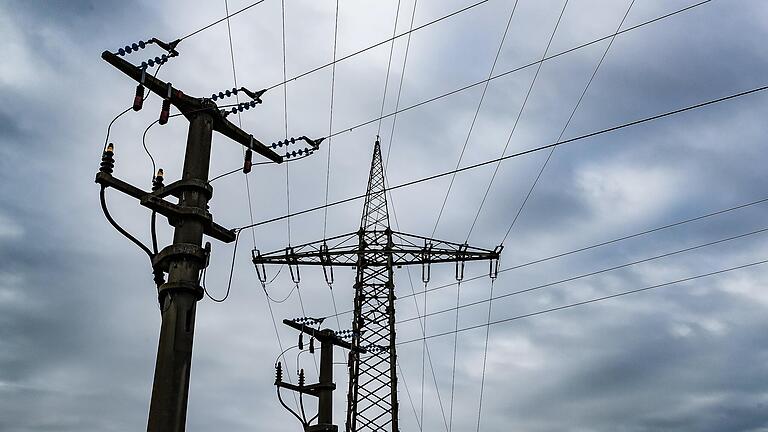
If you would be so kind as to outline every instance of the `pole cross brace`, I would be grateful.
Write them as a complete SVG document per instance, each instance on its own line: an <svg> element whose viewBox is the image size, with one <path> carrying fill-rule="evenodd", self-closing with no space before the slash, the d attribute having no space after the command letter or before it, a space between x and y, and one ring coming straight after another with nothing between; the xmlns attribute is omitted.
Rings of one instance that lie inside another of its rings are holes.
<svg viewBox="0 0 768 432"><path fill-rule="evenodd" d="M182 216L193 216L202 220L204 224L204 233L209 236L226 243L230 243L234 241L236 237L234 230L229 230L213 222L212 217L209 212L196 208L180 206L176 204L170 203L159 197L157 193L163 192L165 188L155 191L155 193L147 192L116 178L110 174L102 172L98 172L96 176L95 182L104 186L113 188L130 196L139 200L140 204L166 217L173 226L175 220ZM171 189L172 192L177 191L184 187L190 187L190 184L183 183Z"/></svg>

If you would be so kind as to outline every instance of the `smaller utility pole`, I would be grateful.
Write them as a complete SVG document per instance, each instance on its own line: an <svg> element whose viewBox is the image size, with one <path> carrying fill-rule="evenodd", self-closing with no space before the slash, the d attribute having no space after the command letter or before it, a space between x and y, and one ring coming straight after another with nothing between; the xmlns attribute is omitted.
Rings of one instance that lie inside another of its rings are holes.
<svg viewBox="0 0 768 432"><path fill-rule="evenodd" d="M336 388L333 378L333 347L338 346L359 353L366 351L343 340L331 329L320 330L308 326L295 320L283 320L284 324L301 332L299 340L299 349L303 351L303 333L310 336L309 348L310 353L314 353L314 338L321 342L319 382L315 384L304 385L304 369L299 371L299 385L282 382L282 366L279 361L276 366L277 374L275 384L277 386L279 402L301 422L306 432L338 432L338 426L333 424L333 392ZM303 400L300 404L300 413L295 412L284 403L280 394L281 387L299 393L299 398L307 394L318 398L318 411L317 415L307 420L303 407ZM310 425L315 418L318 420L316 424ZM319 322L319 320L309 319L311 321Z"/></svg>

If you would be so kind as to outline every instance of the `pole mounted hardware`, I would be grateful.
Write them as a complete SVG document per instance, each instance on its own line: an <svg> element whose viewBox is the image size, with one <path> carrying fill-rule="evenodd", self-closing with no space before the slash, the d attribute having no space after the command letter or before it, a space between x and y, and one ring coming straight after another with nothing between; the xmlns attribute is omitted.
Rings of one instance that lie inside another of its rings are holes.
<svg viewBox="0 0 768 432"><path fill-rule="evenodd" d="M283 163L283 158L255 138L251 140L251 136L225 118L214 103L209 99L192 97L187 95L165 82L149 74L143 73L142 69L133 65L120 57L108 51L104 51L101 56L104 60L137 82L141 82L143 77L145 87L150 91L169 101L169 103L177 108L188 120L192 120L201 113L205 113L211 117L213 130L248 148L274 162Z"/></svg>
<svg viewBox="0 0 768 432"><path fill-rule="evenodd" d="M275 163L283 163L283 157L226 119L212 99L192 97L146 72L150 62L136 67L117 54L106 51L101 54L105 61L137 82L141 88L134 98L134 109L141 109L145 88L164 99L159 123L165 123L170 116L170 107L174 105L189 122L189 126L181 179L165 185L165 173L157 172L150 192L127 183L114 176L114 147L111 143L104 151L96 182L101 185L101 204L107 218L114 227L144 250L151 257L162 317L147 429L148 432L185 432L196 309L197 302L203 297L204 291L200 284L201 271L209 264L210 248L209 243L203 246L203 235L228 243L237 240L236 232L215 223L207 205L214 193L209 181L212 136L216 131L247 148L243 169L246 173L252 166L253 152ZM155 240L151 250L116 224L106 209L104 193L110 187L136 199L143 206L165 217L174 228L173 243L158 252ZM150 41L171 52L167 56L174 56L176 42L166 44L155 39ZM149 41L129 46L121 51L123 55L145 47ZM165 199L171 197L179 199L175 203ZM167 57L159 57L160 65Z"/></svg>
<svg viewBox="0 0 768 432"><path fill-rule="evenodd" d="M285 383L282 379L282 364L279 360L276 364L276 378L275 383L278 399L282 406L301 422L305 432L338 432L338 426L334 425L332 415L333 392L336 388L333 378L333 347L337 346L358 353L365 353L366 350L342 339L331 329L319 329L311 327L307 324L315 324L319 326L323 320L308 317L291 320L283 320L284 324L299 331L299 349L304 350L303 334L310 336L309 348L310 352L314 352L314 339L319 340L321 347L319 381L313 384L305 384L304 369L299 370L298 384ZM299 413L284 403L281 393L281 389L293 391L299 394ZM305 413L303 399L304 395L318 398L318 413L309 419ZM316 420L316 424L311 424Z"/></svg>
<svg viewBox="0 0 768 432"><path fill-rule="evenodd" d="M367 353L351 352L349 362L349 386L346 428L347 432L369 431L374 432L386 431L399 432L396 370L395 315L393 269L405 265L422 265L422 282L427 283L430 277L430 265L436 263L456 263L456 279L463 278L464 264L469 261L487 261L491 262L490 275L494 279L498 273L498 263L502 247L491 250L390 230L384 173L379 140L375 144L360 227L358 231L263 254L256 249L251 256L261 279L266 279L265 264L288 264L292 274L298 274L298 268L302 265L322 266L327 282L333 282L333 266L356 267L354 310L351 334L351 344L366 349Z"/></svg>
<svg viewBox="0 0 768 432"><path fill-rule="evenodd" d="M127 45L123 48L118 49L114 54L122 57L133 52L137 52L146 48L151 44L155 44L165 51L166 51L166 54L145 60L141 63L140 67L144 70L155 66L159 66L167 62L171 58L177 57L179 54L175 47L182 41L178 40L168 43L164 42L156 38L152 38L146 41L141 41Z"/></svg>

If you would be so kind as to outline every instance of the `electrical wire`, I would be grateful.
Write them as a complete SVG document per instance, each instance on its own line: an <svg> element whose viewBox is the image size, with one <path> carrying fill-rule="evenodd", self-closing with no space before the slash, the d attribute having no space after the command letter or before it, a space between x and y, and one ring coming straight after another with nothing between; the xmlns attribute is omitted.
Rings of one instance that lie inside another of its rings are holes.
<svg viewBox="0 0 768 432"><path fill-rule="evenodd" d="M203 278L203 289L206 296L211 300L217 303L221 303L225 301L230 295L233 276L236 260L236 256L241 230L236 231L236 236L233 249L232 260L230 268L230 272L226 291L223 297L218 299L212 296L209 292L205 284L205 275ZM207 273L207 271L203 274Z"/></svg>
<svg viewBox="0 0 768 432"><path fill-rule="evenodd" d="M542 59L538 64L534 76L528 89L520 109L517 115L502 152L501 156L506 155L507 150L521 118L538 77L544 62L558 29L565 11L570 0L565 0L554 28L546 46ZM496 164L492 175L466 237L465 243L468 242L482 210L501 165L501 159ZM479 417L477 428L479 432Z"/></svg>
<svg viewBox="0 0 768 432"><path fill-rule="evenodd" d="M295 76L289 79L285 79L281 82L272 85L266 88L268 90L283 86L289 82L294 81L323 69L383 45L396 39L422 29L459 14L486 3L491 0L482 0L477 2L423 24L406 32L401 33L372 45L341 57L333 61L311 69Z"/></svg>
<svg viewBox="0 0 768 432"><path fill-rule="evenodd" d="M329 134L332 134L333 120L333 113L335 86L335 74L336 68L335 64L337 49L339 10L339 0L336 0L335 16L334 23L333 58L334 63L332 67L331 78L329 117ZM329 137L327 146L328 150L327 155L326 168L325 203L327 205L329 200L331 161L331 151L332 139ZM342 328L339 318L337 305L332 286L328 282L329 291L331 296L333 308L336 315L337 326L340 331ZM327 232L327 223L328 213L327 206L324 210L323 221L323 238L326 238Z"/></svg>
<svg viewBox="0 0 768 432"><path fill-rule="evenodd" d="M111 225L121 234L139 247L143 251L149 256L150 262L154 257L154 255L150 249L135 237L119 225L112 217L109 211L106 203L105 194L106 186L101 184L100 193L100 202L102 210L106 218Z"/></svg>
<svg viewBox="0 0 768 432"><path fill-rule="evenodd" d="M517 295L543 289L569 282L637 265L704 248L711 246L749 237L755 235L765 233L768 229L767 227L750 232L700 244L638 260L589 272L524 289L515 291L494 297L492 296L486 300L480 300L464 304L459 306L432 312L428 315L432 316L458 310L457 307L461 309L482 304ZM417 316L396 322L396 324L401 324L423 318L423 316Z"/></svg>
<svg viewBox="0 0 768 432"><path fill-rule="evenodd" d="M182 41L218 24L226 20L229 24L229 19L255 6L264 2L266 0L259 0L236 11L231 14L227 13L226 16L211 23L188 34L179 38L178 41Z"/></svg>
<svg viewBox="0 0 768 432"><path fill-rule="evenodd" d="M527 155L561 145L567 144L649 122L730 100L767 90L768 86L762 86L752 89L673 110L617 125L556 142L511 154L498 158L492 159L433 175L405 182L386 188L390 190L400 189L456 173L470 170L487 165ZM327 205L322 205L276 217L241 227L246 228L263 225L307 213L365 198L366 194L362 194L335 201Z"/></svg>
<svg viewBox="0 0 768 432"><path fill-rule="evenodd" d="M493 76L493 77L476 82L433 97L387 114L383 116L385 118L422 106L467 90L477 86L483 84L487 81L492 81L539 64L587 47L611 38L615 35L613 33L565 50L547 57L543 60L535 61L506 71ZM697 7L708 3L715 0L703 0L703 1L649 20L623 30L615 34L623 34L645 26L691 10ZM324 138L336 136L379 121L377 117L350 127L344 128Z"/></svg>
<svg viewBox="0 0 768 432"><path fill-rule="evenodd" d="M473 131L487 92L490 83L490 79L493 75L499 58L506 40L507 35L519 1L515 0L509 17L501 38L500 43L489 71L487 79L484 83L483 89L472 119L471 123L457 161L455 168L459 168L461 163ZM434 237L452 189L456 176L457 175L453 174L441 205L431 236Z"/></svg>
<svg viewBox="0 0 768 432"><path fill-rule="evenodd" d="M768 202L768 197L764 198L712 212L698 216L685 219L675 222L635 233L619 237L552 255L542 258L500 269L498 273L503 273L509 271L545 262L619 242L654 233L721 215L760 204ZM430 288L426 291L430 292L458 285L456 282L446 284ZM487 277L487 273L468 278L466 278L461 282L467 282ZM421 292L415 292L417 293L398 296L397 301L423 293ZM352 309L341 312L341 315L352 313Z"/></svg>
<svg viewBox="0 0 768 432"><path fill-rule="evenodd" d="M421 412L422 418L420 423L420 428L424 427L423 410L424 380L425 373L424 368L424 356L426 353L426 359L430 367L431 374L434 384L438 402L444 424L447 432L448 428L448 424L438 384L429 346L425 343L422 348L422 378L421 389L422 403ZM416 294L410 269L410 267L406 267L408 279L412 294L408 296L413 298L416 312L418 317L420 315L418 302L416 298ZM389 203L391 207L396 228L399 232L399 223L396 212L394 199L390 192ZM419 319L420 328L422 335L426 335L426 320ZM425 292L425 299L424 310L426 314L426 289ZM385 176L385 185L386 183L386 174Z"/></svg>
<svg viewBox="0 0 768 432"><path fill-rule="evenodd" d="M488 324L485 328L486 332L485 337L481 377L479 401L477 419L477 424L476 431L479 432L481 421L482 405L484 393L484 387L487 363L488 346L492 308L492 302L488 301L488 311L487 322ZM489 299L493 298L493 292L495 283L495 279L491 279Z"/></svg>
<svg viewBox="0 0 768 432"><path fill-rule="evenodd" d="M142 145L145 152L149 158L151 162L152 168L152 179L157 171L156 162L154 158L148 148L146 141L146 137L148 132L150 128L156 124L158 124L159 120L156 120L149 124L143 133L142 138Z"/></svg>
<svg viewBox="0 0 768 432"><path fill-rule="evenodd" d="M412 408L417 424L420 430L422 430L422 425L416 410L415 405L411 396L404 373L402 370L399 360L396 360L396 365L400 373L400 381L402 381L404 385L408 399Z"/></svg>
<svg viewBox="0 0 768 432"><path fill-rule="evenodd" d="M329 127L328 129L329 135L332 134L333 122L333 112L335 89L335 74L336 68L335 64L337 49L338 26L339 10L339 0L336 0L334 27L333 54L333 58L331 74L330 104L329 111ZM332 138L329 137L327 147L326 175L325 196L325 203L327 206L329 199L330 176L331 162L331 152ZM324 212L323 223L323 237L326 238L327 228L327 217L328 213L326 208Z"/></svg>
<svg viewBox="0 0 768 432"><path fill-rule="evenodd" d="M411 38L411 33L409 32L406 40L406 44L398 88L395 106L395 112L399 109L402 91L408 57L409 53ZM398 116L394 115L390 132L390 138L386 153L387 153L384 165L384 170L386 171L390 157L397 117ZM409 30L413 30L416 10L418 4L418 0L414 0L414 3L409 28ZM381 114L383 114L383 103L382 106L382 110Z"/></svg>
<svg viewBox="0 0 768 432"><path fill-rule="evenodd" d="M111 128L116 121L117 120L132 109L132 106L130 106L118 114L112 119L108 125L105 141L100 153L104 151L106 148L108 144L109 138L111 132Z"/></svg>
<svg viewBox="0 0 768 432"><path fill-rule="evenodd" d="M556 141L561 140L570 124L576 112L580 106L587 92L595 78L609 51L615 40L616 35L610 39L608 44L587 83L569 116ZM553 154L557 147L556 146L551 148L544 162L538 172L526 195L512 221L501 242L503 245L530 198ZM632 0L629 5L618 26L617 25L616 34L620 31L636 0Z"/></svg>
<svg viewBox="0 0 768 432"><path fill-rule="evenodd" d="M454 343L452 356L451 388L450 394L449 417L449 421L448 428L449 432L452 432L452 425L454 402L454 397L456 369L456 364L458 341L458 333L454 333ZM454 331L458 331L459 317L460 293L461 287L461 281L457 281L456 311Z"/></svg>
<svg viewBox="0 0 768 432"><path fill-rule="evenodd" d="M768 259L750 263L684 278L668 282L626 291L560 306L498 320L493 321L487 324L483 324L471 326L459 329L457 332L464 332L484 327L491 326L558 311L594 303L638 293L649 291L690 281L727 273L768 263ZM429 339L454 334L454 330L430 335L425 338ZM401 345L420 342L423 338L416 338L397 343L397 345Z"/></svg>
<svg viewBox="0 0 768 432"><path fill-rule="evenodd" d="M394 49L395 42L394 37L396 34L399 17L399 13L401 4L401 0L398 0L394 22L393 31L392 42L390 47L390 51L388 60L383 92L380 114L380 119L378 123L377 137L380 135L386 98L391 67L392 58Z"/></svg>

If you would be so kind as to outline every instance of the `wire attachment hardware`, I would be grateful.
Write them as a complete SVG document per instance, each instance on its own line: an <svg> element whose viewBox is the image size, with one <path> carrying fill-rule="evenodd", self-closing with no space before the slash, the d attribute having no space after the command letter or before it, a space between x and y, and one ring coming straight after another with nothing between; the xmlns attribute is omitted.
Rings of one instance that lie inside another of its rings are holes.
<svg viewBox="0 0 768 432"><path fill-rule="evenodd" d="M261 259L261 252L257 249L252 249L252 260L254 264L256 270L257 276L262 285L263 285L267 282L267 278L265 266Z"/></svg>
<svg viewBox="0 0 768 432"><path fill-rule="evenodd" d="M324 240L320 247L320 259L322 266L323 271L326 282L331 288L334 281L333 263L332 260L327 243Z"/></svg>
<svg viewBox="0 0 768 432"><path fill-rule="evenodd" d="M430 280L431 274L431 270L429 258L434 247L432 242L425 240L425 244L424 248L422 252L422 282L426 285Z"/></svg>
<svg viewBox="0 0 768 432"><path fill-rule="evenodd" d="M150 67L159 66L167 62L171 58L177 57L179 54L175 48L181 40L177 40L170 43L166 43L156 38L153 38L147 41L140 41L126 46L117 50L114 54L122 57L137 51L145 49L149 44L156 44L162 49L166 51L166 53L144 61L141 63L140 67L143 71Z"/></svg>
<svg viewBox="0 0 768 432"><path fill-rule="evenodd" d="M468 249L468 244L464 243L459 246L456 252L456 258L455 277L457 281L462 281L464 278L465 256Z"/></svg>
<svg viewBox="0 0 768 432"><path fill-rule="evenodd" d="M286 260L290 273L292 281L296 284L300 283L300 273L297 259L294 248L289 246L287 247L285 252Z"/></svg>
<svg viewBox="0 0 768 432"><path fill-rule="evenodd" d="M500 254L503 249L504 245L498 245L494 250L495 258L492 258L489 262L489 277L494 281L498 276L500 264Z"/></svg>

